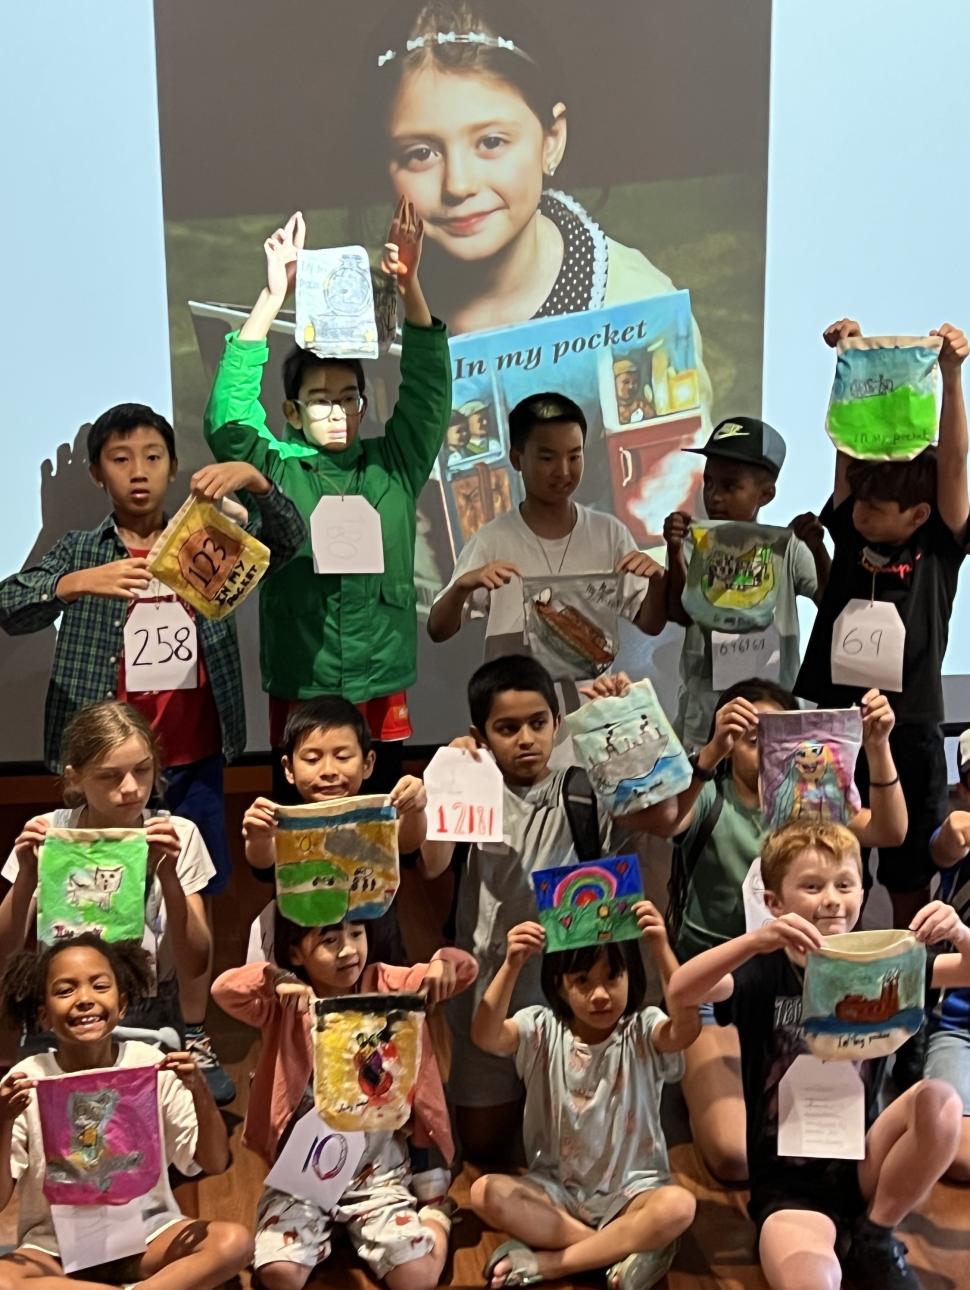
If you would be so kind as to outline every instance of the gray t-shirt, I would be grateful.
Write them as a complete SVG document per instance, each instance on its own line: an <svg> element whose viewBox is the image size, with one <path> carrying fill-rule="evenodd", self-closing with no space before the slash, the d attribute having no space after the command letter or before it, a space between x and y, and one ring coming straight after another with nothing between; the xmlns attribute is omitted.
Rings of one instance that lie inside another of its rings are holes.
<svg viewBox="0 0 970 1290"><path fill-rule="evenodd" d="M688 750L700 748L709 740L715 708L721 693L713 688L713 670L710 631L693 624L686 629L680 663L681 682L676 729ZM802 595L814 600L818 590L817 575L814 559L807 545L793 536L787 546L778 585L778 593L773 621L780 638L780 668L779 683L790 691L794 686L800 664L800 646L797 596ZM690 559L689 544L685 544L685 558Z"/></svg>
<svg viewBox="0 0 970 1290"><path fill-rule="evenodd" d="M584 1043L547 1007L529 1007L513 1015L520 1035L514 1063L526 1089L523 1129L528 1176L562 1189L593 1223L616 1208L617 1195L631 1196L670 1181L669 1161L660 1118L661 1085L682 1079L685 1061L681 1053L658 1053L650 1040L653 1029L667 1018L659 1008L652 1006L622 1019L609 1037L597 1045Z"/></svg>

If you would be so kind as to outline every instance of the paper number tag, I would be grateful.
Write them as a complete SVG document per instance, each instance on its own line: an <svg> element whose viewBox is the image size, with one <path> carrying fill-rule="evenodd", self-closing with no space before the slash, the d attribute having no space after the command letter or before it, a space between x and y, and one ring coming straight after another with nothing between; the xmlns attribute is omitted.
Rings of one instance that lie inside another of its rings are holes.
<svg viewBox="0 0 970 1290"><path fill-rule="evenodd" d="M477 762L469 752L459 748L440 748L425 770L424 781L428 799L426 811L428 825L427 836L429 840L477 842L502 842L504 826L503 813L504 790L502 776L496 765L485 755Z"/></svg>
<svg viewBox="0 0 970 1290"><path fill-rule="evenodd" d="M893 603L853 598L835 621L831 651L831 671L833 684L854 686L866 690L874 687L883 691L898 692L902 691L905 628Z"/></svg>
<svg viewBox="0 0 970 1290"><path fill-rule="evenodd" d="M283 1150L265 1180L267 1185L314 1204L325 1212L334 1207L354 1176L364 1151L366 1135L357 1132L341 1133L328 1128L315 1110L311 1110L295 1124Z"/></svg>
<svg viewBox="0 0 970 1290"><path fill-rule="evenodd" d="M808 1158L859 1160L865 1157L865 1122L864 1089L861 1077L853 1064L848 1062L823 1062L811 1055L803 1054L798 1056L782 1078L779 1088L778 1117L778 1155Z"/></svg>
<svg viewBox="0 0 970 1290"><path fill-rule="evenodd" d="M381 522L378 512L363 496L348 495L322 497L311 515L310 527L314 572L320 574L372 574L385 572Z"/></svg>
<svg viewBox="0 0 970 1290"><path fill-rule="evenodd" d="M780 681L781 655L781 636L774 624L770 624L765 629L740 634L711 631L712 666L712 684L715 691L726 690L738 682L755 676L774 681Z"/></svg>
<svg viewBox="0 0 970 1290"><path fill-rule="evenodd" d="M742 893L746 932L752 932L772 921L774 917L766 906L764 894L765 890L761 870L761 860L759 855L752 863L742 885Z"/></svg>
<svg viewBox="0 0 970 1290"><path fill-rule="evenodd" d="M176 599L157 602L138 601L129 614L124 631L125 687L127 692L166 691L198 688L198 640L196 623Z"/></svg>
<svg viewBox="0 0 970 1290"><path fill-rule="evenodd" d="M120 1205L51 1205L50 1210L64 1272L70 1273L140 1253L146 1249L146 1229L143 1213L144 1196Z"/></svg>

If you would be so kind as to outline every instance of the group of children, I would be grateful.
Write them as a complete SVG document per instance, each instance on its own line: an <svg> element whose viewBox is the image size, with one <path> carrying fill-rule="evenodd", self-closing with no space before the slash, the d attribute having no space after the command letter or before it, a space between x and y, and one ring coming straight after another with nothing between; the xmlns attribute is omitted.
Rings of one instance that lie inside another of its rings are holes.
<svg viewBox="0 0 970 1290"><path fill-rule="evenodd" d="M0 999L20 1044L19 1060L0 1086L0 1198L19 1186L19 1248L0 1259L0 1283L217 1287L252 1261L264 1290L299 1290L329 1253L334 1224L345 1227L359 1255L391 1290L430 1290L441 1280L455 1205L447 1195L458 1158L489 1169L474 1180L470 1205L485 1223L508 1234L483 1271L489 1286L522 1286L605 1268L610 1287L643 1290L663 1278L695 1214L694 1196L672 1175L660 1116L663 1084L681 1080L697 1149L716 1179L748 1183L761 1263L772 1289L919 1286L893 1230L943 1176L970 1178L970 887L970 812L946 814L941 663L968 530L967 427L960 376L968 341L954 326L940 327L943 395L939 445L906 464L838 461L834 494L820 515L793 520L773 620L780 639L778 672L715 690L711 630L692 621L683 606L691 516L670 515L662 569L615 518L576 503L587 429L581 408L558 392L535 392L510 413L511 459L526 489L522 506L486 525L466 546L427 623L432 640L453 637L471 611L488 615L486 658L467 685L471 730L454 744L494 761L504 781L503 841L460 846L427 838L423 781L401 773L400 741L410 734L406 689L416 679L415 506L445 437L452 403L446 329L431 316L418 279L424 226L403 198L389 233L385 267L397 277L404 313L400 397L382 437L360 437L368 402L362 364L295 349L284 367L284 437L270 431L260 400L267 334L290 288L305 229L298 214L266 241L267 284L241 330L229 336L206 412L205 436L219 462L195 473L191 490L217 503L238 492L273 559L260 595L261 658L277 781L244 815L245 858L255 871L274 870L280 805L386 792L399 817L398 848L427 882L451 869L456 883L453 944L410 966L377 949L394 938L368 920L305 928L269 904L252 935L248 960L212 981L212 898L232 875L222 796L222 769L246 741L233 619L196 619L198 662L194 688L127 692L125 621L137 602L175 599L147 569L178 463L172 426L141 404L110 409L90 427L89 470L111 505L97 530L68 533L39 563L0 582L0 625L14 633L60 624L46 715L45 758L63 777L65 806L27 821L2 872ZM183 1218L164 1173L144 1200L145 1252L67 1278L46 1194L37 1081L66 1072L157 1064L165 1159L186 1174L229 1166L227 1131L215 1105L235 1096L203 1027L208 999L261 1034L243 1137L270 1169L313 1102L312 1000L420 990L446 1010L453 1041L446 1079L426 1034L407 1128L368 1133L353 1177L330 1208L266 1185L254 1225ZM866 1154L860 1162L779 1155L779 1083L805 1048L800 1009L805 956L858 923L866 895L868 849L877 847L896 925L932 947L926 986L943 992L930 1014L925 1077L896 1058L897 1098L887 1102L883 1061L859 1062L865 1092ZM523 575L617 573L619 611L646 635L684 625L679 730L691 756L692 780L678 795L613 818L573 768L560 736L563 705L627 692L629 678L616 672L568 695L523 647ZM144 829L150 850L143 945L105 943L87 933L38 950L34 935L40 850L50 827ZM846 826L796 821L770 833L758 799L759 718L799 703L862 708L861 808ZM546 953L530 876L538 870L635 850L644 834L674 840L670 908L637 903L637 940ZM786 445L764 421L738 416L716 427L703 450L706 517L751 524L774 495ZM894 604L904 631L901 691L832 684L832 634L847 603L857 598ZM311 519L323 501L360 497L378 517L383 573L316 572ZM747 931L742 887L759 855L769 920ZM819 607L802 660L795 600L802 594ZM657 971L665 1008L648 1003L643 947ZM830 344L859 330L846 319L825 332ZM929 897L934 865L943 872L937 900ZM970 801L970 745L960 763Z"/></svg>

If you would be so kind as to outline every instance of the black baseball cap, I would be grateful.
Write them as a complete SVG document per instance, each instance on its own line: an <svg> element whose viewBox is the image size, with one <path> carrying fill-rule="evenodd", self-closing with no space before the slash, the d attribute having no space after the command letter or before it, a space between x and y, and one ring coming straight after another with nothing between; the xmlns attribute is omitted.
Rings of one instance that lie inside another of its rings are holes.
<svg viewBox="0 0 970 1290"><path fill-rule="evenodd" d="M704 447L683 450L701 455L723 457L766 469L774 476L778 475L786 457L786 446L780 434L766 422L755 418L740 416L726 419L719 423Z"/></svg>

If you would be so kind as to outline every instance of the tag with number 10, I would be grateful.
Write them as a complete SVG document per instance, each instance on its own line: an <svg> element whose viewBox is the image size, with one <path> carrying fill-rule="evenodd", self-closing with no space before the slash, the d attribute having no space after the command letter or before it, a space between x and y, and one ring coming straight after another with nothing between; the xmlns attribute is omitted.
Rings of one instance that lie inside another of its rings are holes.
<svg viewBox="0 0 970 1290"><path fill-rule="evenodd" d="M905 629L894 603L853 598L835 621L831 653L831 671L833 684L858 687L864 689L877 688L883 691L900 692L903 687L903 665L905 645Z"/></svg>

